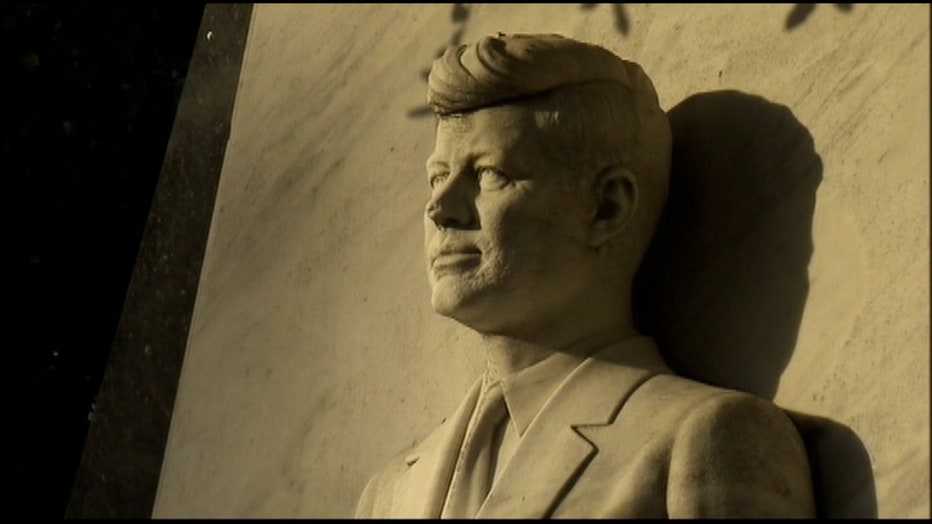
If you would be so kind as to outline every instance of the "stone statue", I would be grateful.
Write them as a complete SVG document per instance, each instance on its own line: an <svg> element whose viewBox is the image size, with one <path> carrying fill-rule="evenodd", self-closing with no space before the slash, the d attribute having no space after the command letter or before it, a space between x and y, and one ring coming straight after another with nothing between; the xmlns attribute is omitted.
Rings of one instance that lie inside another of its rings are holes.
<svg viewBox="0 0 932 524"><path fill-rule="evenodd" d="M357 506L357 517L413 518L815 517L815 504L806 450L791 420L776 405L755 396L704 384L673 374L651 339L635 332L630 304L632 281L658 221L666 197L671 155L671 130L651 82L640 67L600 47L553 35L499 35L449 49L433 63L427 99L438 118L435 148L426 165L431 194L424 215L426 257L433 309L481 333L487 365L455 413L415 448L395 459L368 483Z"/></svg>

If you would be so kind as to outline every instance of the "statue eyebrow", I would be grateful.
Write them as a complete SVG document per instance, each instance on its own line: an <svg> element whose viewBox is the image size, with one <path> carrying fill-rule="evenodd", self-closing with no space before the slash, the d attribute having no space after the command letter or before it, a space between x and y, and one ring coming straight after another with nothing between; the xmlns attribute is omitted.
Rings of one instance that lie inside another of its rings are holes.
<svg viewBox="0 0 932 524"><path fill-rule="evenodd" d="M426 169L429 171L437 169L442 169L447 170L449 169L449 165L446 161L440 160L429 160L426 164Z"/></svg>

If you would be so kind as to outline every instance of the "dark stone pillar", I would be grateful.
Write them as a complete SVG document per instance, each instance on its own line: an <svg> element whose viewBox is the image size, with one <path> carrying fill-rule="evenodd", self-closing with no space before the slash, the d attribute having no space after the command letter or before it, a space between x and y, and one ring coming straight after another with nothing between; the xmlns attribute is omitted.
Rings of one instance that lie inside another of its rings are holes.
<svg viewBox="0 0 932 524"><path fill-rule="evenodd" d="M205 10L140 249L126 299L71 496L65 517L145 518L151 515L188 335L216 191L230 130L230 122L252 10L251 4L209 5Z"/></svg>

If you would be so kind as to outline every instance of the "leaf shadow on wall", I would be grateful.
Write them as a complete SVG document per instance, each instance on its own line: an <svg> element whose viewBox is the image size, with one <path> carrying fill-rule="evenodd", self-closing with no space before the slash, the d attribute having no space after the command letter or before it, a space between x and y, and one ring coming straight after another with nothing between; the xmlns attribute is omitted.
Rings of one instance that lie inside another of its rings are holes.
<svg viewBox="0 0 932 524"><path fill-rule="evenodd" d="M675 372L711 384L741 390L772 400L782 375L794 351L809 288L808 265L813 251L812 224L817 190L822 178L822 163L809 132L786 107L739 91L719 91L692 95L668 112L673 133L673 160L668 201L651 246L634 283L634 315L639 331L654 337ZM861 441L851 429L825 418L789 412L808 447L821 516L876 517L876 498L870 459Z"/></svg>
<svg viewBox="0 0 932 524"><path fill-rule="evenodd" d="M816 4L795 4L793 8L788 15L784 25L786 30L790 31L803 24L815 10L817 6ZM835 8L843 13L849 13L854 9L854 4L834 4Z"/></svg>

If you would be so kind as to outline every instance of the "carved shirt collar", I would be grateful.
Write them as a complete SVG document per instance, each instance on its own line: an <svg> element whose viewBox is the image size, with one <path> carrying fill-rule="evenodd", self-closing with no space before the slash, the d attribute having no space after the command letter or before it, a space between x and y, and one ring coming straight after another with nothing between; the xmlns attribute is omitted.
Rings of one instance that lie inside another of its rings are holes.
<svg viewBox="0 0 932 524"><path fill-rule="evenodd" d="M500 380L505 400L510 417L519 436L523 436L524 432L543 407L556 389L574 368L575 369L586 357L559 352L555 353L507 377ZM492 380L487 374L486 383Z"/></svg>

